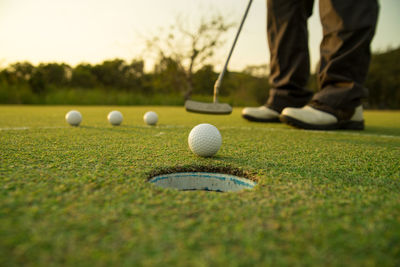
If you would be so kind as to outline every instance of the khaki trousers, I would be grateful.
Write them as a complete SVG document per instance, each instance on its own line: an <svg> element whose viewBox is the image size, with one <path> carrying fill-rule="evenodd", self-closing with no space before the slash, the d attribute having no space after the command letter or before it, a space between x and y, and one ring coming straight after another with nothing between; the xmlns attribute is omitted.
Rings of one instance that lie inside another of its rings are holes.
<svg viewBox="0 0 400 267"><path fill-rule="evenodd" d="M310 65L308 47L308 35L307 20L311 16L314 2L313 0L267 0L267 33L271 57L270 62L270 82L271 88L267 106L280 112L284 108L288 106L295 107L301 107L305 105L312 99L333 109L349 109L360 105L361 99L368 96L368 90L362 85L366 78L371 57L370 46L376 27L379 7L376 0L319 0L319 8L321 22L323 29L323 39L320 45L320 60L317 73L319 91L313 96L312 92L305 88L309 78Z"/></svg>

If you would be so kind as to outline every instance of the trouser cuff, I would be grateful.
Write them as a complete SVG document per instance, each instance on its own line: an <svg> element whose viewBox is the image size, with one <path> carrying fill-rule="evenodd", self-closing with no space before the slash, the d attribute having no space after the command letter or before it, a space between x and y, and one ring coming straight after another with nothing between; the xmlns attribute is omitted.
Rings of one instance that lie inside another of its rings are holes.
<svg viewBox="0 0 400 267"><path fill-rule="evenodd" d="M313 93L310 91L305 89L300 92L294 90L278 89L272 88L269 92L269 97L266 104L267 107L281 113L284 108L289 107L302 107L308 103L312 97Z"/></svg>

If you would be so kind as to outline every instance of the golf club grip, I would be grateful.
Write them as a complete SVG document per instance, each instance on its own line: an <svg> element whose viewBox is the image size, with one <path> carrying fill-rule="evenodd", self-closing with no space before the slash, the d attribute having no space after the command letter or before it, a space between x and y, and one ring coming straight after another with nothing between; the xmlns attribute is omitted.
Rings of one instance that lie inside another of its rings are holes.
<svg viewBox="0 0 400 267"><path fill-rule="evenodd" d="M249 1L248 5L244 14L240 25L238 30L231 48L229 53L222 71L221 72L214 86L214 103L217 102L218 102L217 97L219 90L229 62L234 49L243 26L246 19L253 0L249 0Z"/></svg>

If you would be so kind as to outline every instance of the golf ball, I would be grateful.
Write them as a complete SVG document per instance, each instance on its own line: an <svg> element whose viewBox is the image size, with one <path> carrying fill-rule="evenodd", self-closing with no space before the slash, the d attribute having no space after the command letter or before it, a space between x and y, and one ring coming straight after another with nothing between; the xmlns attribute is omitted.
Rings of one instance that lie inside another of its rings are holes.
<svg viewBox="0 0 400 267"><path fill-rule="evenodd" d="M152 111L148 111L150 112L146 112L143 118L145 123L149 125L155 125L158 121L158 117L157 113L156 113Z"/></svg>
<svg viewBox="0 0 400 267"><path fill-rule="evenodd" d="M108 114L107 118L110 124L117 126L121 124L123 120L123 116L121 112L117 111L112 111Z"/></svg>
<svg viewBox="0 0 400 267"><path fill-rule="evenodd" d="M71 110L66 114L65 118L67 122L68 123L72 126L79 126L82 120L82 116L80 112L75 110Z"/></svg>
<svg viewBox="0 0 400 267"><path fill-rule="evenodd" d="M222 138L220 133L218 129L214 126L210 124L199 124L192 129L189 135L188 139L188 143L190 148L193 153L199 156L206 157L210 157L216 154L221 146L222 142Z"/></svg>

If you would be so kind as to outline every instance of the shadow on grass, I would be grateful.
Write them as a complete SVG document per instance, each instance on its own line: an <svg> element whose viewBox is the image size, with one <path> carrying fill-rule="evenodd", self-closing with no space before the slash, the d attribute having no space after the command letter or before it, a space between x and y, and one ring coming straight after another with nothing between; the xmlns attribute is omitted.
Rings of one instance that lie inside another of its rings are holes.
<svg viewBox="0 0 400 267"><path fill-rule="evenodd" d="M396 127L390 127L378 126L374 126L366 125L365 131L360 133L363 133L373 134L386 135L400 136L400 128Z"/></svg>
<svg viewBox="0 0 400 267"><path fill-rule="evenodd" d="M102 131L122 132L126 132L126 130L137 129L142 129L140 130L147 129L152 129L152 127L150 126L142 126L126 125L122 125L120 126L80 126L81 128L86 129ZM162 129L160 128L155 128L154 126L154 129Z"/></svg>

